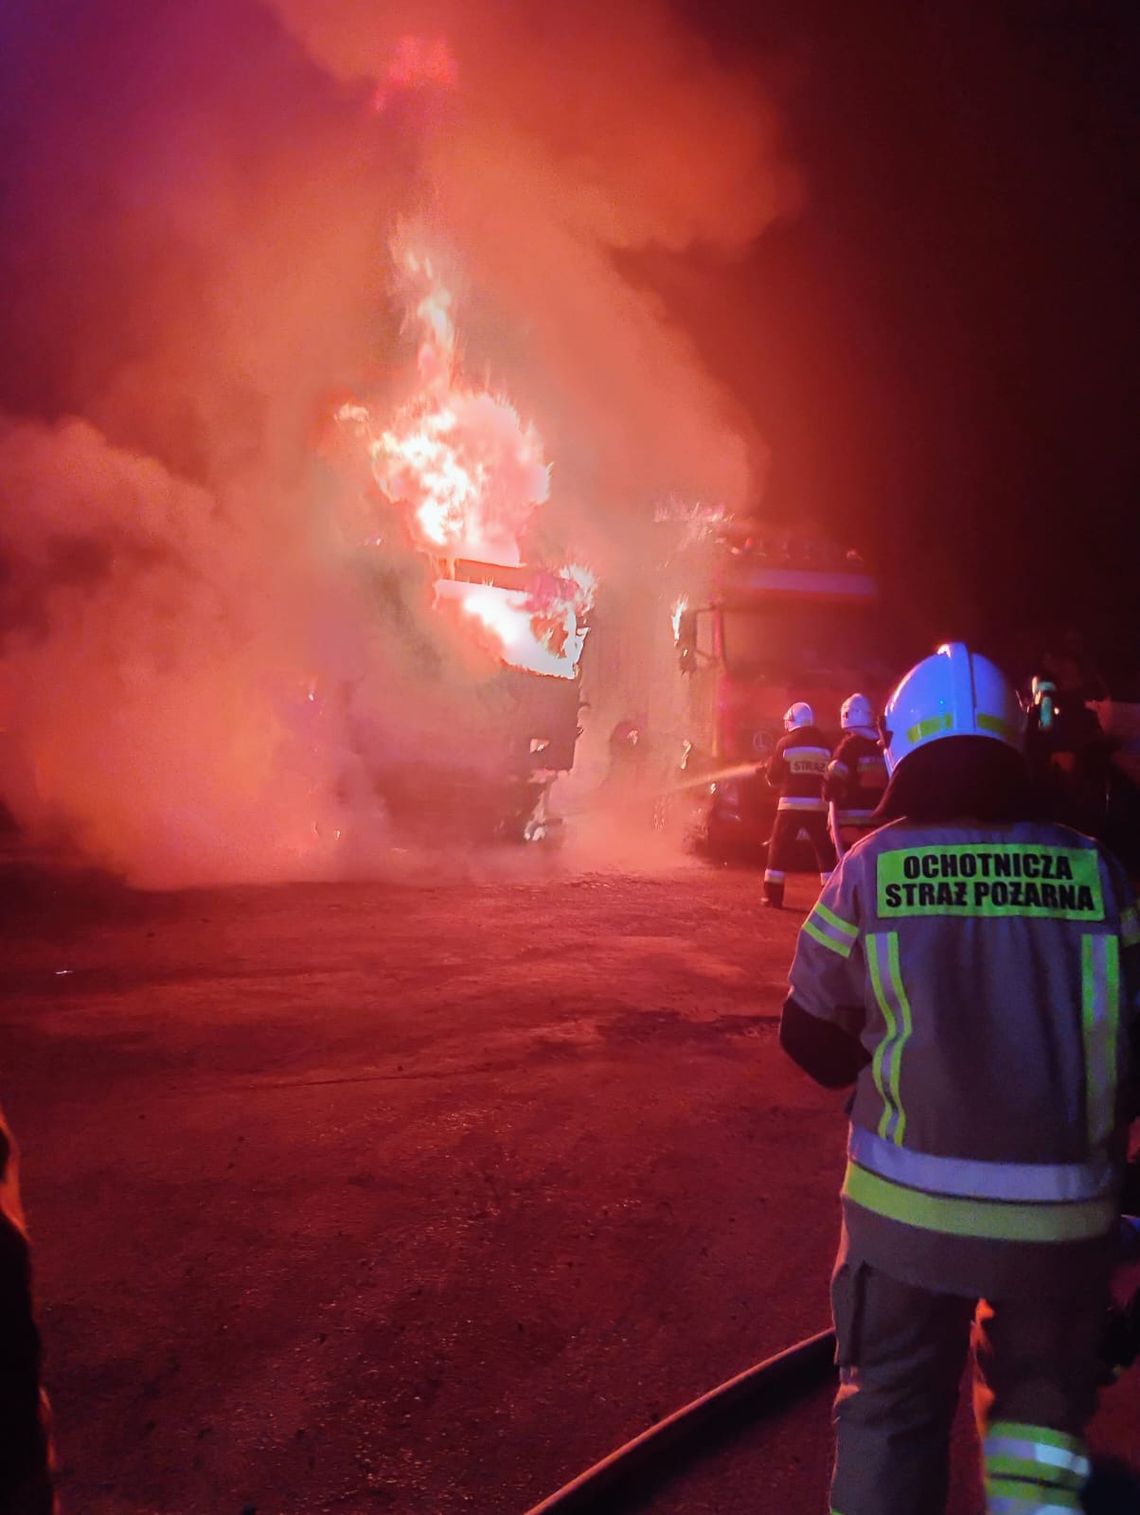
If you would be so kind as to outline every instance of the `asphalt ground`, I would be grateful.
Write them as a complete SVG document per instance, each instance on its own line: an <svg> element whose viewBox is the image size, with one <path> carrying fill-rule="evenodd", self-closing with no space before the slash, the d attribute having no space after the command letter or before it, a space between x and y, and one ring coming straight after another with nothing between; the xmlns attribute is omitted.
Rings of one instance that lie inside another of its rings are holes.
<svg viewBox="0 0 1140 1515"><path fill-rule="evenodd" d="M844 1138L843 1098L817 1090L780 1055L775 1032L799 911L761 912L756 874L686 864L639 876L532 860L408 875L396 881L137 895L97 877L14 862L0 870L8 993L0 1044L1 1093L22 1148L66 1515L315 1515L330 1512L517 1515L605 1452L724 1378L825 1325ZM825 1393L721 1442L671 1483L644 1486L643 1507L661 1512L823 1511L830 1450ZM1134 1376L1111 1392L1097 1438L1123 1453L1137 1442ZM977 1508L968 1428L963 1421L953 1515ZM789 903L807 909L811 885L794 880Z"/></svg>

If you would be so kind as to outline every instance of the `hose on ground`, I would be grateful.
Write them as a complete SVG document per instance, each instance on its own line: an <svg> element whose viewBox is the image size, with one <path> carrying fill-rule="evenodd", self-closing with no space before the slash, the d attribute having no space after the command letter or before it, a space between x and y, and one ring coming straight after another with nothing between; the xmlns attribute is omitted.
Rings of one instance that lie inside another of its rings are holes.
<svg viewBox="0 0 1140 1515"><path fill-rule="evenodd" d="M776 1390L801 1391L824 1381L833 1364L835 1333L830 1330L818 1333L749 1368L667 1416L602 1459L527 1512L533 1515L576 1515L598 1508L598 1500L632 1475L676 1448L698 1428L723 1418L752 1399L767 1400Z"/></svg>

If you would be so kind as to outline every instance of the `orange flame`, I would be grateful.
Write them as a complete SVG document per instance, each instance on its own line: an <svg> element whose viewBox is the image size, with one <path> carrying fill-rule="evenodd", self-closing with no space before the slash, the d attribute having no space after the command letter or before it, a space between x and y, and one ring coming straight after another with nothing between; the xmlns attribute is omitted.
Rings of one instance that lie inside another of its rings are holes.
<svg viewBox="0 0 1140 1515"><path fill-rule="evenodd" d="M522 540L533 513L549 496L550 479L541 438L505 397L466 385L459 372L452 296L430 258L408 244L393 251L414 286L413 311L419 330L418 389L381 430L375 430L368 407L351 403L340 406L336 416L365 440L377 483L390 501L404 507L415 540L433 554L510 566L522 564ZM465 612L495 635L503 660L530 671L573 677L586 633L581 621L592 604L596 581L587 569L571 566L543 576L542 588L530 591L441 579L436 590L442 597L461 601Z"/></svg>
<svg viewBox="0 0 1140 1515"><path fill-rule="evenodd" d="M678 642L680 638L681 625L682 619L688 607L688 601L686 596L682 596L677 599L672 608L671 617L674 641Z"/></svg>

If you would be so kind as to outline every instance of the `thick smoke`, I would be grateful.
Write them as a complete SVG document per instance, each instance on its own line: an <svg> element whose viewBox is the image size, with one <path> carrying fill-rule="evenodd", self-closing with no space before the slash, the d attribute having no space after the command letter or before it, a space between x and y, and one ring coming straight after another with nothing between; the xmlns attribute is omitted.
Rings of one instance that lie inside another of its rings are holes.
<svg viewBox="0 0 1140 1515"><path fill-rule="evenodd" d="M509 395L539 432L555 468L534 544L570 550L617 580L636 573L638 531L664 492L744 502L756 445L729 420L728 401L628 267L643 248L744 247L792 198L754 82L725 74L662 4L387 4L380 0L178 0L57 4L0 22L4 231L0 268L9 295L0 336L0 556L4 641L0 688L0 785L9 808L34 834L62 833L141 884L311 876L376 865L384 827L370 777L377 763L414 763L456 747L493 757L487 667L429 607L428 585L411 555L396 554L380 576L360 564L352 520L369 509L366 476L329 461L329 417L343 400L366 393L374 413L408 394L416 356L388 250L400 227L416 223L453 267L466 369Z"/></svg>

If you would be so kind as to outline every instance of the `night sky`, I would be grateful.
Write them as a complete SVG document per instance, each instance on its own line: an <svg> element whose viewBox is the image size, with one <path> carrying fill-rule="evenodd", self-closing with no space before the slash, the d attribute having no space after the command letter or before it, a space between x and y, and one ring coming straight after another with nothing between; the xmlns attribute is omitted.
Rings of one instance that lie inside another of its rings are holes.
<svg viewBox="0 0 1140 1515"><path fill-rule="evenodd" d="M739 4L724 0L698 6L719 46L757 55L784 112L786 141L806 183L802 213L761 238L747 264L724 277L715 361L728 365L773 454L766 506L790 518L806 512L868 549L907 602L917 637L966 633L1020 658L1065 624L1085 630L1103 660L1137 666L1140 487L1137 374L1140 231L1137 190L1140 12L1135 5L1028 0L986 5ZM676 277L675 298L685 303L685 279Z"/></svg>

